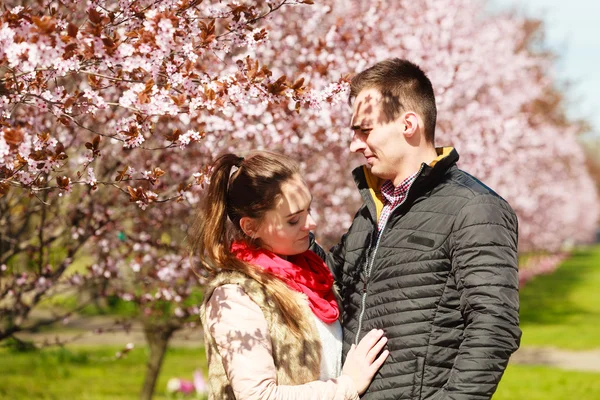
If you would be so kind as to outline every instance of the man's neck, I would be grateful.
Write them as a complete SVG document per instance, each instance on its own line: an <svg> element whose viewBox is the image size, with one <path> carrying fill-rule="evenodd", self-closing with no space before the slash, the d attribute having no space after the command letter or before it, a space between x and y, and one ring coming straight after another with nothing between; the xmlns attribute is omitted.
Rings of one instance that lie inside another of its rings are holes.
<svg viewBox="0 0 600 400"><path fill-rule="evenodd" d="M419 171L423 163L430 164L438 156L435 147L428 147L416 150L411 154L406 156L401 165L397 175L392 181L395 187L399 185L407 178Z"/></svg>

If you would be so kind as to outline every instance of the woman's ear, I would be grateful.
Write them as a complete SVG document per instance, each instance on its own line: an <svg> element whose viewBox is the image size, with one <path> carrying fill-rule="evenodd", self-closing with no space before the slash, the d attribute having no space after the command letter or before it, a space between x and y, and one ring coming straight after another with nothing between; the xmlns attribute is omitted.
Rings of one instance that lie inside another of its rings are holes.
<svg viewBox="0 0 600 400"><path fill-rule="evenodd" d="M254 238L257 233L257 231L258 225L255 220L249 217L242 217L240 220L240 227L246 236L253 238Z"/></svg>

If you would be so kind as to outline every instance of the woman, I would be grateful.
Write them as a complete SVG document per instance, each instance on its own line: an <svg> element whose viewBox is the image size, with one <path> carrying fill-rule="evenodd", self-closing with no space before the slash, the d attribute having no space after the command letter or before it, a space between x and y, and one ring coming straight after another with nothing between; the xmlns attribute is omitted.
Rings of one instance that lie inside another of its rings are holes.
<svg viewBox="0 0 600 400"><path fill-rule="evenodd" d="M253 152L245 159L229 153L217 159L208 190L205 206L200 213L195 243L204 267L211 273L211 282L206 291L201 313L209 366L209 399L324 400L356 400L365 390L388 355L382 330L374 330L368 333L359 344L349 351L345 365L341 367L341 338L340 313L333 285L333 277L321 258L309 250L309 233L316 225L310 214L311 195L300 175L298 165L288 157L270 152Z"/></svg>

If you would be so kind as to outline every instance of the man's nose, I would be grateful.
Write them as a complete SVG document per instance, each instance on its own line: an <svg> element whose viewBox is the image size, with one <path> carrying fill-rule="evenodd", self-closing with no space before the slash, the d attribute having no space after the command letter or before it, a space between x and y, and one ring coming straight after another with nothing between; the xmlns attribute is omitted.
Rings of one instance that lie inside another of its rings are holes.
<svg viewBox="0 0 600 400"><path fill-rule="evenodd" d="M364 150L366 147L366 145L362 136L359 132L354 132L350 144L350 151L354 153Z"/></svg>

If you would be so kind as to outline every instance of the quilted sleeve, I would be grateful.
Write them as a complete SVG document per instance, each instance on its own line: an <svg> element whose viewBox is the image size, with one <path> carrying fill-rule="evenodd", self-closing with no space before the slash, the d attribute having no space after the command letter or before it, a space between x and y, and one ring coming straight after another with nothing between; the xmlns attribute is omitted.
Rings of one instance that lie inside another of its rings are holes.
<svg viewBox="0 0 600 400"><path fill-rule="evenodd" d="M464 337L447 384L437 398L448 400L486 400L492 397L507 365L510 356L519 347L521 332L519 325L519 313L517 239L518 219L510 207L501 197L491 194L477 196L470 200L458 214L451 238L451 249L452 265L460 298L460 306L465 322Z"/></svg>
<svg viewBox="0 0 600 400"><path fill-rule="evenodd" d="M344 265L346 248L346 241L348 234L344 234L339 243L331 248L327 255L325 260L335 279L338 284L342 284L342 270Z"/></svg>

